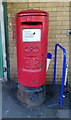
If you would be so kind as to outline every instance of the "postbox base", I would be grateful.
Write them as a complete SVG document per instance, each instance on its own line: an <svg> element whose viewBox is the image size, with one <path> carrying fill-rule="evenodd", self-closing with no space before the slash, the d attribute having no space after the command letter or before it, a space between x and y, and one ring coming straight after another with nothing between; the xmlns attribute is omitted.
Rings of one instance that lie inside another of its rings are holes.
<svg viewBox="0 0 71 120"><path fill-rule="evenodd" d="M36 107L44 103L46 95L46 89L45 85L39 87L33 88L23 86L19 84L18 85L18 92L17 96L18 94L18 99L23 103L30 107Z"/></svg>

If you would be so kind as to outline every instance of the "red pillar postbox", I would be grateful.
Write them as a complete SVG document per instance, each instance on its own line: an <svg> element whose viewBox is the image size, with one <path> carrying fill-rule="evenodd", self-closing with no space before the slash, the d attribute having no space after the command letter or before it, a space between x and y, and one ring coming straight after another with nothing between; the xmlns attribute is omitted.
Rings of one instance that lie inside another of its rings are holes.
<svg viewBox="0 0 71 120"><path fill-rule="evenodd" d="M17 13L16 18L17 40L17 60L18 66L17 64L18 72L18 84L19 82L22 86L31 87L38 87L44 85L46 81L46 66L47 52L47 48L48 44L47 40L48 34L48 13L44 11L38 10L27 10L25 11L24 11Z"/></svg>

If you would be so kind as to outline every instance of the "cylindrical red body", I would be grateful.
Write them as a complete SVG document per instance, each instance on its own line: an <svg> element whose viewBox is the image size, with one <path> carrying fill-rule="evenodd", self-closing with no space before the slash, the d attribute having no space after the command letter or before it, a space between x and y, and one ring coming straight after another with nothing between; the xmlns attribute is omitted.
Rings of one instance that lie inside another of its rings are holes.
<svg viewBox="0 0 71 120"><path fill-rule="evenodd" d="M17 64L18 72L18 82L22 85L28 87L38 87L43 85L44 83L45 85L46 79L46 65L47 51L48 41L47 43L48 33L48 13L43 11L37 10L28 10L24 11L17 13L16 17L16 21L17 37L17 62L18 66Z"/></svg>

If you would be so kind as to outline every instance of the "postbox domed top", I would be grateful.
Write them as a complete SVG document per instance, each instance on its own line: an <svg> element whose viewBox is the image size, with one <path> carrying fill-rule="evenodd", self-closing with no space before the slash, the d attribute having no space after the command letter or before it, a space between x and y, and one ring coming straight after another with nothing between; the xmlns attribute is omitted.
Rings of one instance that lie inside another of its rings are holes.
<svg viewBox="0 0 71 120"><path fill-rule="evenodd" d="M42 16L47 16L49 14L47 12L40 10L30 9L32 10L28 10L22 11L16 14L17 17L26 16L28 15L33 16L31 15L39 16L37 15Z"/></svg>

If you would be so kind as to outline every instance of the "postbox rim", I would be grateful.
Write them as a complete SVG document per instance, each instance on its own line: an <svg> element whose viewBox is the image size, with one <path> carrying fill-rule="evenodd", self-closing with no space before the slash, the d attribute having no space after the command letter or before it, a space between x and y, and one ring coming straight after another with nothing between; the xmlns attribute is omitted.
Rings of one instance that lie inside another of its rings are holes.
<svg viewBox="0 0 71 120"><path fill-rule="evenodd" d="M19 12L15 15L18 17L25 16L29 15L27 16L34 16L32 15L39 16L48 16L48 13L42 10L30 9L32 10L27 10Z"/></svg>

